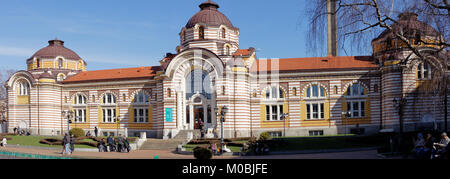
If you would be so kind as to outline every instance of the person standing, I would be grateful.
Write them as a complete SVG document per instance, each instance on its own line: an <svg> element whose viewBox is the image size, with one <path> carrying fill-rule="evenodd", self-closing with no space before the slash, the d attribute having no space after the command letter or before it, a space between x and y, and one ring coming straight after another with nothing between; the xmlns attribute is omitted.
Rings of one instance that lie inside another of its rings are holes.
<svg viewBox="0 0 450 179"><path fill-rule="evenodd" d="M217 153L217 147L216 143L212 143L214 144L211 144L211 149L213 153L213 155L216 155Z"/></svg>
<svg viewBox="0 0 450 179"><path fill-rule="evenodd" d="M97 136L98 134L98 130L96 125L94 129L95 137L99 137Z"/></svg>
<svg viewBox="0 0 450 179"><path fill-rule="evenodd" d="M102 152L104 148L105 143L104 140L105 139L101 139L98 143L98 146L99 152Z"/></svg>
<svg viewBox="0 0 450 179"><path fill-rule="evenodd" d="M130 152L130 147L128 138L127 136L124 140L124 145L128 153Z"/></svg>

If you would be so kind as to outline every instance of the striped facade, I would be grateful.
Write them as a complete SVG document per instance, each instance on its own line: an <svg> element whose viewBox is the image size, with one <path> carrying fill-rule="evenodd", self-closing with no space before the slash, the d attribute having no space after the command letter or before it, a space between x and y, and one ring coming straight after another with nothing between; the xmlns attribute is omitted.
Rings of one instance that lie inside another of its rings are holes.
<svg viewBox="0 0 450 179"><path fill-rule="evenodd" d="M419 130L431 121L441 128L446 117L444 113L443 96L436 95L430 96L422 90L430 81L419 77L425 73L422 63L399 42L383 37L378 38L372 42L374 51L372 56L352 57L327 57L284 59L258 59L254 48L244 49L239 48L239 30L228 23L220 25L209 22L196 22L194 17L188 24L196 23L182 28L180 34L180 44L177 48L177 54L169 54L160 62L160 66L92 71L86 71L86 63L81 59L66 59L65 54L42 57L34 56L27 61L28 71L19 71L8 80L8 125L10 132L15 127L29 130L34 135L62 135L67 132L67 117L62 115L62 111L79 111L80 118L74 119L69 128L81 128L92 133L96 126L99 130L100 135L119 134L135 136L142 132L147 132L148 137L161 138L174 138L185 132L200 130L201 120L208 137L220 137L221 122L214 109L228 108L223 125L225 138L257 136L263 132L269 132L273 135L301 136L346 134L356 129L363 129L365 134L374 134L383 129L393 129L397 131L402 118L405 131ZM209 1L201 5L202 11L213 10L207 13L216 13L218 6ZM403 112L400 114L394 99L407 99ZM441 56L430 56L430 64L437 67L443 61ZM433 50L428 46L423 46L425 50ZM63 59L63 64L59 65L59 59ZM393 44L387 46L386 41Z"/></svg>

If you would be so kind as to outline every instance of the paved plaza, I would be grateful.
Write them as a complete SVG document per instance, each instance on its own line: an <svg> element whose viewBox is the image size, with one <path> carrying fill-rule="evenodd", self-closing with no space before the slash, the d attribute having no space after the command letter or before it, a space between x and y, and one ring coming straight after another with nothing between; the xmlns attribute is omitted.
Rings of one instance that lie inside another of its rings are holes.
<svg viewBox="0 0 450 179"><path fill-rule="evenodd" d="M130 151L130 153L104 152L94 152L76 151L70 156L75 158L90 159L155 159L155 157L159 159L196 159L191 155L184 155L176 153L172 151L166 150L140 150ZM377 150L365 150L363 151L340 152L326 153L304 154L274 155L254 156L214 156L213 159L384 159L377 155ZM41 149L27 148L17 147L13 146L15 147L2 148L1 151L16 152L18 153L35 154L53 156L63 156L60 149ZM1 158L12 158L10 157L0 157Z"/></svg>

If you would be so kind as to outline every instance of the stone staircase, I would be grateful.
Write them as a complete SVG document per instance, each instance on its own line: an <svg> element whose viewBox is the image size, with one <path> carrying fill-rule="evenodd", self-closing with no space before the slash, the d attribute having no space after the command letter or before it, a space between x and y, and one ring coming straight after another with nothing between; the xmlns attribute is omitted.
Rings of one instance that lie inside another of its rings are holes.
<svg viewBox="0 0 450 179"><path fill-rule="evenodd" d="M148 139L147 137L147 141L140 147L140 150L176 150L178 146L179 145L183 144L185 140L181 139L171 139L167 140L159 139Z"/></svg>
<svg viewBox="0 0 450 179"><path fill-rule="evenodd" d="M172 139L181 139L185 140L188 139L188 133L191 132L193 133L193 139L199 139L201 137L201 133L200 130L182 130ZM188 140L187 142L189 142Z"/></svg>

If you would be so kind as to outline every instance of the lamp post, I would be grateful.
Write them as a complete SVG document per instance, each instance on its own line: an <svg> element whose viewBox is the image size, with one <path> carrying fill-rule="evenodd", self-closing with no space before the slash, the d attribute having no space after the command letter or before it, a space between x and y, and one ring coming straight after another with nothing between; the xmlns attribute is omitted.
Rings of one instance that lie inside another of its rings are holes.
<svg viewBox="0 0 450 179"><path fill-rule="evenodd" d="M120 115L116 117L114 117L116 121L116 125L117 123L116 128L116 136L120 135L119 134L119 127L120 119Z"/></svg>
<svg viewBox="0 0 450 179"><path fill-rule="evenodd" d="M220 114L219 112L219 108L215 107L217 108L214 109L216 113L216 116L220 116L221 130L221 153L223 153L224 139L224 130L223 123L225 122L225 118L224 118L227 112L228 108L225 106L220 110Z"/></svg>
<svg viewBox="0 0 450 179"><path fill-rule="evenodd" d="M68 111L62 111L62 115L63 117L67 117L67 134L70 135L69 130L70 132L70 124L72 123L71 118L73 118L73 116L74 112L70 110L66 110Z"/></svg>
<svg viewBox="0 0 450 179"><path fill-rule="evenodd" d="M399 118L399 144L400 148L402 146L403 130L403 116L404 106L406 105L407 101L407 99L403 97L400 99L394 98L393 101L394 106L398 112Z"/></svg>
<svg viewBox="0 0 450 179"><path fill-rule="evenodd" d="M347 126L348 118L352 117L351 116L351 112L350 111L344 112L343 110L342 115L344 116L345 120L345 125L344 123L345 130L345 134L347 134Z"/></svg>
<svg viewBox="0 0 450 179"><path fill-rule="evenodd" d="M285 123L287 117L288 118L289 117L289 113L283 113L281 116L281 117L283 121L283 129L284 133L283 131L283 136L286 137L286 129L285 125L286 121Z"/></svg>

